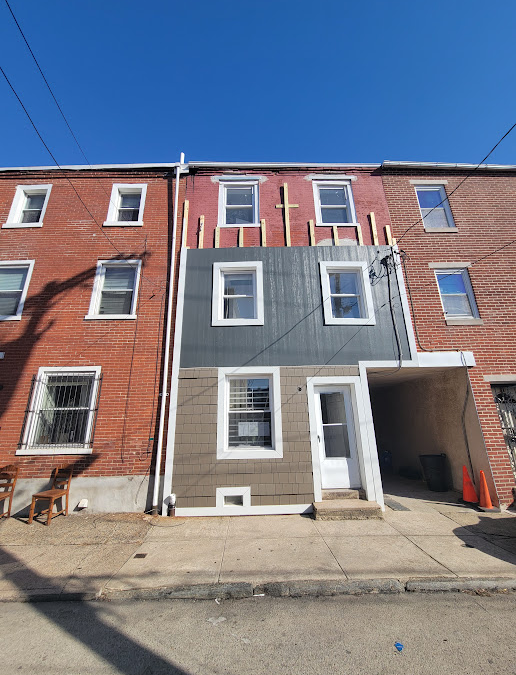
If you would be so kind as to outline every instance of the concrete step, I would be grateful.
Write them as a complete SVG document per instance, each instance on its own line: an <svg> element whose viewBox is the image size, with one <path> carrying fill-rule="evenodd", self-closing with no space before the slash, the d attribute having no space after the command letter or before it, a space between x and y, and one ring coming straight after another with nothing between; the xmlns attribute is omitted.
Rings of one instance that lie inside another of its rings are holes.
<svg viewBox="0 0 516 675"><path fill-rule="evenodd" d="M313 503L313 514L315 519L320 520L351 520L382 519L382 512L380 506L375 502L356 499L337 499L335 500L326 500Z"/></svg>
<svg viewBox="0 0 516 675"><path fill-rule="evenodd" d="M329 500L352 499L360 499L361 497L359 489L322 489L322 500Z"/></svg>

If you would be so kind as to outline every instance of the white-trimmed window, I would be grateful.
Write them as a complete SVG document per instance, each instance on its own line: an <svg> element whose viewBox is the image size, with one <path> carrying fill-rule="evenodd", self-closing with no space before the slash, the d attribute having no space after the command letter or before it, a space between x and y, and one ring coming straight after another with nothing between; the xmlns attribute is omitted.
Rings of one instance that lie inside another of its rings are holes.
<svg viewBox="0 0 516 675"><path fill-rule="evenodd" d="M136 319L137 298L141 263L141 259L119 261L105 260L98 261L89 311L85 319Z"/></svg>
<svg viewBox="0 0 516 675"><path fill-rule="evenodd" d="M316 225L323 226L329 226L356 225L356 216L350 181L334 180L318 180L312 182L313 186L316 215Z"/></svg>
<svg viewBox="0 0 516 675"><path fill-rule="evenodd" d="M248 262L235 262L213 263L212 326L264 325L263 280L262 261L250 261Z"/></svg>
<svg viewBox="0 0 516 675"><path fill-rule="evenodd" d="M415 187L423 223L426 230L437 231L449 231L450 228L456 229L451 212L444 185L416 185Z"/></svg>
<svg viewBox="0 0 516 675"><path fill-rule="evenodd" d="M228 487L216 488L216 508L220 511L230 511L245 508L249 508L251 505L251 489L248 485L244 487Z"/></svg>
<svg viewBox="0 0 516 675"><path fill-rule="evenodd" d="M112 190L107 219L104 223L105 226L142 226L147 187L147 184L114 184Z"/></svg>
<svg viewBox="0 0 516 675"><path fill-rule="evenodd" d="M28 410L18 449L16 454L87 454L91 453L101 376L101 366L40 368L33 380Z"/></svg>
<svg viewBox="0 0 516 675"><path fill-rule="evenodd" d="M221 227L240 227L259 226L259 197L258 192L259 184L259 180L232 180L222 181L219 182L219 202L218 225Z"/></svg>
<svg viewBox="0 0 516 675"><path fill-rule="evenodd" d="M11 320L20 320L22 315L24 305L34 265L34 260L26 260L22 261L12 261L0 262L0 321Z"/></svg>
<svg viewBox="0 0 516 675"><path fill-rule="evenodd" d="M218 398L217 459L246 459L279 458L283 457L280 387L280 368L256 367L251 369L219 368Z"/></svg>
<svg viewBox="0 0 516 675"><path fill-rule="evenodd" d="M366 262L344 261L320 261L320 268L323 305L325 324L375 325L375 321L371 289L367 272L368 267Z"/></svg>
<svg viewBox="0 0 516 675"><path fill-rule="evenodd" d="M51 190L52 185L18 185L16 190L7 221L2 227L7 228L18 228L39 227L43 227L43 221Z"/></svg>
<svg viewBox="0 0 516 675"><path fill-rule="evenodd" d="M436 277L444 313L447 319L467 320L480 318L469 276L467 268L444 268L444 269L434 269Z"/></svg>

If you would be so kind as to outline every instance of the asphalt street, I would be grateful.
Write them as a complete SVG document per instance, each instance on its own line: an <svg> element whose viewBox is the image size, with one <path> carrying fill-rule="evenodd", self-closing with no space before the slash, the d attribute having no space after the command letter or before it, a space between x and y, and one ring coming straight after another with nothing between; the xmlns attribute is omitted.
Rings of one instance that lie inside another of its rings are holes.
<svg viewBox="0 0 516 675"><path fill-rule="evenodd" d="M0 606L0 616L3 628L2 651L2 673L70 675L120 673L126 675L244 675L352 673L356 675L444 674L463 675L490 674L516 675L516 648L513 634L515 594L480 595L457 593L423 595L406 593L398 595L285 598L257 597L242 600L200 601L164 600L160 601L4 603ZM396 643L403 646L399 652Z"/></svg>

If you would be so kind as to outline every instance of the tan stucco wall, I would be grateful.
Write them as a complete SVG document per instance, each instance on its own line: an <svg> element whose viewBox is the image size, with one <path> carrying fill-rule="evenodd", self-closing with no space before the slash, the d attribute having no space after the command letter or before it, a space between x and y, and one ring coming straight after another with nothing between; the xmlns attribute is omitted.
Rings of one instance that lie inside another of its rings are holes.
<svg viewBox="0 0 516 675"><path fill-rule="evenodd" d="M424 373L420 378L387 386L370 385L370 391L378 450L389 450L392 454L394 472L401 466L411 466L421 470L418 455L445 453L448 459L454 488L462 492L462 465L469 467L462 418L463 410L466 402L465 427L476 480L480 469L484 470L491 494L496 494L482 434L470 386L466 368L441 369L434 374Z"/></svg>
<svg viewBox="0 0 516 675"><path fill-rule="evenodd" d="M335 367L281 367L280 373L283 437L283 459L243 460L217 460L216 453L218 394L217 368L181 369L179 375L178 405L172 489L177 496L177 506L181 508L196 507L215 507L216 487L251 487L251 506L266 505L308 504L313 501L313 481L307 394L306 385L308 377L320 377L358 375L358 367L339 366Z"/></svg>

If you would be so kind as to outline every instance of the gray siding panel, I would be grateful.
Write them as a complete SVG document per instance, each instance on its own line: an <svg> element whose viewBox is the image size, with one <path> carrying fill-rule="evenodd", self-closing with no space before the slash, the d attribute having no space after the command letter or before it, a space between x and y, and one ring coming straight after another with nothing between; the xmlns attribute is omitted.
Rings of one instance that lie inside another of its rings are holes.
<svg viewBox="0 0 516 675"><path fill-rule="evenodd" d="M325 326L324 321L318 261L378 261L390 251L390 247L354 246L330 247L249 248L188 250L187 262L181 360L181 368L203 367L315 365L355 365L360 360L392 360L397 358L396 342L389 308L387 279L383 278L372 286L376 326ZM265 326L211 327L212 267L214 262L251 261L263 261L265 320ZM404 360L411 357L396 280L391 275L396 318L401 339Z"/></svg>

